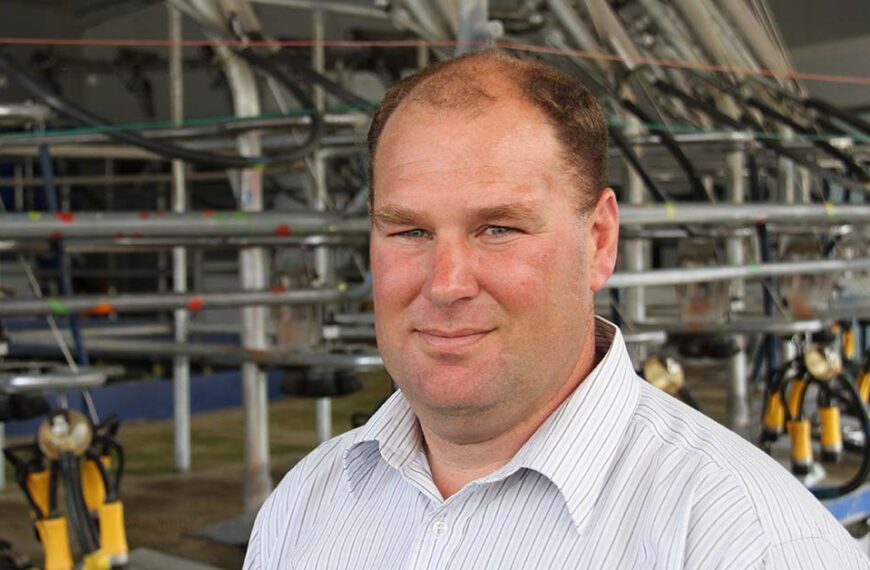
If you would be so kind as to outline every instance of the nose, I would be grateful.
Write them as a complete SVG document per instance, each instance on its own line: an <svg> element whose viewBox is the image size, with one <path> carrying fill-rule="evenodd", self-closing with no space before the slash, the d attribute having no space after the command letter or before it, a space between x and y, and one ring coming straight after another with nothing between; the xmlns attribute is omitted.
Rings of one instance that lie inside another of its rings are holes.
<svg viewBox="0 0 870 570"><path fill-rule="evenodd" d="M439 236L431 252L431 261L429 265L424 294L433 304L443 308L447 308L464 299L471 299L479 293L479 286L476 276L476 264L474 260L474 253L470 248L468 244L459 239L449 239Z"/></svg>

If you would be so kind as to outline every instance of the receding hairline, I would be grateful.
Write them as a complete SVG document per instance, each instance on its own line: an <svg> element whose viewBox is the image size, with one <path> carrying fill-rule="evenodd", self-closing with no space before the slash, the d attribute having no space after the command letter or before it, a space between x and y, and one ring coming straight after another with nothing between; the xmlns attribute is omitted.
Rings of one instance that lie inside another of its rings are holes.
<svg viewBox="0 0 870 570"><path fill-rule="evenodd" d="M517 58L493 49L469 54L435 64L398 82L390 89L372 123L368 138L370 165L370 201L374 202L374 165L380 138L395 113L407 108L418 106L435 110L454 111L474 115L481 114L500 102L509 99L526 104L540 115L542 122L553 128L567 168L585 180L589 188L578 188L583 204L580 210L588 210L597 200L597 193L606 187L606 125L602 111L596 100L578 80L540 61ZM587 141L598 141L605 151L576 152L575 148L592 148ZM565 113L562 105L566 100L571 113ZM566 121L573 126L564 128L559 124ZM583 133L584 137L578 144L577 132ZM548 86L539 90L538 81ZM599 170L592 164L604 164Z"/></svg>
<svg viewBox="0 0 870 570"><path fill-rule="evenodd" d="M502 100L513 99L526 103L537 110L533 100L524 91L522 83L528 79L526 73L537 68L537 64L516 58L492 49L455 58L436 65L418 81L411 85L396 107L391 111L390 116L408 107L415 105L437 109L479 114ZM547 120L546 116L541 113L542 119Z"/></svg>

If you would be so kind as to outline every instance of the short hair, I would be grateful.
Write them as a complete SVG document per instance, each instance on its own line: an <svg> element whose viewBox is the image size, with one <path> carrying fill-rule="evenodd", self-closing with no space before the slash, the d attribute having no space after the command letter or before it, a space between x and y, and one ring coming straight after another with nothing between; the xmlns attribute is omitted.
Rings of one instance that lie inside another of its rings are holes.
<svg viewBox="0 0 870 570"><path fill-rule="evenodd" d="M573 175L580 179L578 211L585 213L593 208L601 192L607 185L607 123L599 103L578 79L539 61L517 58L496 50L486 50L439 62L397 82L387 92L380 107L374 116L368 133L369 175L369 199L374 202L374 161L379 139L390 117L406 101L451 109L482 110L498 99L500 94L489 92L479 79L494 71L518 90L521 96L544 114L552 126L563 151L563 159Z"/></svg>

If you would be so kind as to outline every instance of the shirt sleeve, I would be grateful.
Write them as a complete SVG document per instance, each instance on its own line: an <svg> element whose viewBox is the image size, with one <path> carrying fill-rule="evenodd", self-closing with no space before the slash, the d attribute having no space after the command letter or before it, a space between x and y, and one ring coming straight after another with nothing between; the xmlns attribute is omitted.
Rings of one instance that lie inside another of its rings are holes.
<svg viewBox="0 0 870 570"><path fill-rule="evenodd" d="M772 545L764 557L758 570L812 570L827 569L850 570L870 570L870 559L855 545L836 544L822 538L809 537L794 540L780 544Z"/></svg>

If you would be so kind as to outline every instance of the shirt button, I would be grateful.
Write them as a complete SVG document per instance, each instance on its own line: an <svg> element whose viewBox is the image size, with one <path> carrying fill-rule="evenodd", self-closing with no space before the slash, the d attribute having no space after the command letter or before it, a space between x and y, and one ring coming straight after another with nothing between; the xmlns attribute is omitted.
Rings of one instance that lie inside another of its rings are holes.
<svg viewBox="0 0 870 570"><path fill-rule="evenodd" d="M439 520L434 523L432 527L432 531L436 537L440 537L446 535L449 531L449 526L444 520Z"/></svg>

